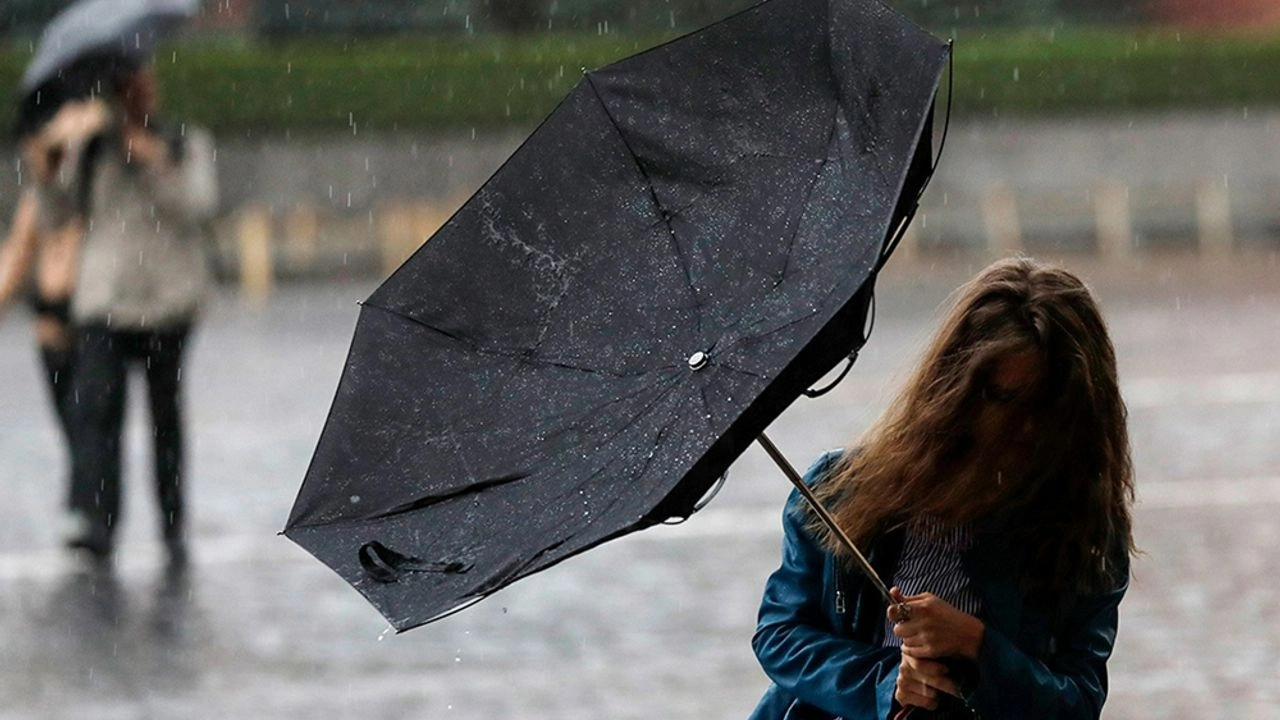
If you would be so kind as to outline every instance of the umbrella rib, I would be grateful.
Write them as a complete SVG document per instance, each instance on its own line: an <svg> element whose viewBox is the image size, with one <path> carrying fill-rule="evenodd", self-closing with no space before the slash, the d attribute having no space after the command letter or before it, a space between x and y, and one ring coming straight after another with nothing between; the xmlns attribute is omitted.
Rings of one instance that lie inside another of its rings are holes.
<svg viewBox="0 0 1280 720"><path fill-rule="evenodd" d="M629 429L666 397L678 386L680 378L677 376L671 379L658 393L637 412L628 419L627 423L612 433L602 444L610 442ZM615 404L621 400L613 400L608 404Z"/></svg>
<svg viewBox="0 0 1280 720"><path fill-rule="evenodd" d="M587 73L585 78L600 106L602 111L609 121L619 139L625 147L637 170L641 176L661 222L665 226L671 246L679 259L687 290L694 300L695 306L701 309L703 305L697 288L690 273L690 262L670 221L672 215L664 208L648 173L640 162L634 149L631 145L598 89L591 74ZM699 330L702 330L702 314L700 311L697 316Z"/></svg>
<svg viewBox="0 0 1280 720"><path fill-rule="evenodd" d="M750 335L741 335L728 343L724 349L725 353L748 339L755 339L765 337L783 331L812 317L817 314L817 310L811 310L800 316L796 317L768 330ZM741 324L741 320L739 322L735 324Z"/></svg>
<svg viewBox="0 0 1280 720"><path fill-rule="evenodd" d="M893 186L892 180L881 164L879 154L868 150L863 154L871 157L871 165L878 176L882 185L889 187ZM837 110L832 119L832 135L834 136L842 115L847 119L849 115L841 105L837 105ZM865 101L859 104L863 106L856 117L867 118L872 116L871 110ZM878 134L871 128L864 128L864 132L873 139Z"/></svg>
<svg viewBox="0 0 1280 720"><path fill-rule="evenodd" d="M596 524L599 520L610 516L612 508L622 502L619 496L610 496L605 506L599 509L585 526L558 542L553 547L559 547L572 538L583 534L588 527ZM601 443L602 446L622 434L644 414L670 393L677 384L674 380L662 392L631 418L627 425L617 431ZM651 449L644 459L644 463L633 476L637 477L643 475L651 465L661 443L674 419L673 417L667 425L658 429ZM595 469L577 485L579 489L603 475L609 469L609 463ZM573 552L576 553L586 549L581 547ZM539 552L539 558L546 552ZM596 542L603 542L608 537Z"/></svg>
<svg viewBox="0 0 1280 720"><path fill-rule="evenodd" d="M714 195L719 192L724 182L729 176L727 169L749 158L754 160L769 159L794 160L799 156L792 154L769 152L747 152L738 154L737 158L725 165L718 174L705 182L712 187L707 188L700 197L708 195ZM671 212L672 216L680 215L695 205L697 201L692 201L679 207Z"/></svg>
<svg viewBox="0 0 1280 720"><path fill-rule="evenodd" d="M563 420L566 425L565 429L556 431L556 434L568 431L570 423L599 413L603 407L635 399L647 394L654 388L651 384L631 392L611 398L602 405L585 408L571 414L544 416L549 419ZM679 377L673 377L669 382L674 383Z"/></svg>
<svg viewBox="0 0 1280 720"><path fill-rule="evenodd" d="M788 276L796 240L803 225L798 220L795 228L791 233L787 240L786 262L780 272L775 277L765 297L778 291L784 279ZM817 187L821 169L818 169L813 175L805 192L805 196L801 208L807 207ZM747 318L740 317L722 327L722 332L729 332L741 326ZM753 153L752 157L768 157L791 158L795 156L766 153ZM833 120L826 145L829 149L836 130L836 124ZM829 158L822 158L821 167L826 167Z"/></svg>
<svg viewBox="0 0 1280 720"><path fill-rule="evenodd" d="M789 273L796 241L803 226L803 216L812 199L822 173L829 161L830 157L823 157L818 167L814 172L807 187L801 210L794 229L790 234L787 244L786 261L780 273L776 278L770 292L775 292ZM825 145L826 150L825 154L829 156L832 143L838 127L839 107L838 104L835 109Z"/></svg>
<svg viewBox="0 0 1280 720"><path fill-rule="evenodd" d="M833 114L827 142L828 154L837 135L842 111L838 105ZM751 337L759 337L780 331L809 317L818 312L814 310L803 316L794 319L767 332ZM787 264L789 267L792 256L791 250L803 226L799 221L788 240ZM817 171L814 176L807 190L804 205L807 206L815 191L821 171ZM873 167L883 182L888 183L887 178L878 161L878 157L873 155ZM777 291L788 272L785 267L783 273L777 280L766 296ZM744 319L739 319L725 329L734 329L743 323ZM729 344L729 349L746 339L743 335ZM823 159L822 167L826 166L831 158Z"/></svg>
<svg viewBox="0 0 1280 720"><path fill-rule="evenodd" d="M653 370L647 370L631 373L623 373L599 368L573 364L567 361L530 356L526 350L499 350L482 348L475 342L425 322L402 311L366 302L362 303L362 307L379 310L448 338L466 346L469 351L482 355L534 364L542 366L559 368L593 374L603 374L616 378L642 377Z"/></svg>
<svg viewBox="0 0 1280 720"><path fill-rule="evenodd" d="M763 374L734 366L734 365L722 362L718 367L724 370L756 379L768 379L768 376Z"/></svg>
<svg viewBox="0 0 1280 720"><path fill-rule="evenodd" d="M565 258L558 258L553 254L499 230L491 213L486 213L483 220L486 238L492 243L501 238L501 244L506 244L516 248L527 257L533 258L535 266L542 265L549 266L553 271L558 289L554 297L540 297L546 307L541 311L542 321L538 331L538 336L530 351L540 348L550 328L550 319L564 298L568 295L572 281L572 274L566 272L571 266ZM491 209L492 199L485 198L484 206L487 211ZM545 239L541 236L545 229L541 224L537 228L540 240Z"/></svg>
<svg viewBox="0 0 1280 720"><path fill-rule="evenodd" d="M703 406L705 411L704 416L708 430L714 433L716 429L713 425L712 418L712 409L710 401L707 395L707 389L705 385L700 388L700 394ZM733 372L741 372L736 369L730 368Z"/></svg>

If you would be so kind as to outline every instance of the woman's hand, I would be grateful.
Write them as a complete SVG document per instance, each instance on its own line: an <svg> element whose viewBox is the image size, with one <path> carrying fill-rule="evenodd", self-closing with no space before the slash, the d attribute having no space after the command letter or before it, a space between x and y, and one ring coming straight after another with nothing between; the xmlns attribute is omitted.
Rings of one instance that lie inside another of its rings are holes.
<svg viewBox="0 0 1280 720"><path fill-rule="evenodd" d="M889 620L894 622L893 633L902 639L902 651L904 655L920 659L963 658L976 659L986 629L981 620L963 612L931 593L923 593L907 597L902 595L898 587L893 587L890 592L896 603L905 603L909 609L909 619L901 622L896 607L890 606L888 613Z"/></svg>
<svg viewBox="0 0 1280 720"><path fill-rule="evenodd" d="M99 99L85 99L67 101L42 129L41 134L49 144L68 144L76 142L82 142L105 128L111 120L111 114L105 103Z"/></svg>
<svg viewBox="0 0 1280 720"><path fill-rule="evenodd" d="M24 140L22 148L25 163L30 166L36 178L42 182L51 182L56 175L69 169L67 165L78 157L78 149L91 137L102 130L110 122L110 112L100 99L68 100L40 130Z"/></svg>
<svg viewBox="0 0 1280 720"><path fill-rule="evenodd" d="M158 135L147 128L139 126L127 126L122 133L125 144L126 156L126 161L147 168L156 168L165 166L169 160L169 151L167 143Z"/></svg>
<svg viewBox="0 0 1280 720"><path fill-rule="evenodd" d="M912 657L904 652L901 657L898 676L895 688L895 699L903 706L913 706L931 710L937 708L939 693L958 695L959 691L956 683L947 676L947 668L942 662Z"/></svg>

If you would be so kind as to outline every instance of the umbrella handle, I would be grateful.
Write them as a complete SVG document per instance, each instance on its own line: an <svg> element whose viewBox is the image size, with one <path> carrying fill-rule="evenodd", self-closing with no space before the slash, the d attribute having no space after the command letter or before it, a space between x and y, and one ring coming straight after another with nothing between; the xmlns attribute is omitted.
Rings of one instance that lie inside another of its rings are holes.
<svg viewBox="0 0 1280 720"><path fill-rule="evenodd" d="M896 607L899 622L910 620L910 609L906 603L901 603L893 598L888 588L868 560L821 503L813 492L804 482L800 475L772 442L765 433L761 432L757 440L813 509L820 519L833 533L843 546L849 550L868 579L879 592L889 605Z"/></svg>

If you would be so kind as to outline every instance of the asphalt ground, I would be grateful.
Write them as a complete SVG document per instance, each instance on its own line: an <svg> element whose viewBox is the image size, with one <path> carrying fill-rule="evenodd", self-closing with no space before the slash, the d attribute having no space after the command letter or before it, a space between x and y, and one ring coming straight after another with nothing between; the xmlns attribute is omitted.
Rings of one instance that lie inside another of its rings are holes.
<svg viewBox="0 0 1280 720"><path fill-rule="evenodd" d="M193 342L188 368L193 567L183 579L165 575L150 487L145 410L136 391L128 416L126 506L115 572L91 573L59 549L57 525L67 466L45 397L28 319L17 310L0 325L0 718L92 719L457 718L461 719L742 718L767 684L748 647L762 582L778 561L779 512L789 486L758 447L744 453L715 502L682 526L655 528L606 545L518 584L449 619L398 635L344 582L279 534L328 410L361 300L374 286L373 281L283 286L264 306L247 303L225 289L213 299ZM1275 718L1280 701L1280 419L1280 260L1274 252L1215 261L1151 256L1122 265L1067 258L1100 296L1117 345L1138 473L1137 537L1143 549L1124 605L1105 717L1129 719ZM939 302L981 262L939 259L891 265L880 285L877 321L871 341L851 375L827 397L796 402L770 429L771 438L799 465L855 436L882 408L933 328Z"/></svg>

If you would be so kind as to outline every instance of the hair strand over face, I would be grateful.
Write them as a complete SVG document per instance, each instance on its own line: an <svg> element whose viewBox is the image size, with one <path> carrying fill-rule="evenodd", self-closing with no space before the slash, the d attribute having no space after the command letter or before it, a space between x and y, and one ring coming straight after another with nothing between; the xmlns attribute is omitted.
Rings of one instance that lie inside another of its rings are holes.
<svg viewBox="0 0 1280 720"><path fill-rule="evenodd" d="M957 524L972 523L999 516L1007 519L1006 527L1031 554L1022 579L1028 586L1048 592L1104 589L1119 581L1117 564L1133 552L1131 509L1134 491L1125 406L1119 391L1115 355L1101 312L1086 286L1072 273L1025 258L998 260L958 290L955 302L899 396L816 490L818 495L853 541L864 544L879 533L926 516ZM983 411L984 395L998 362L1018 353L1031 353L1039 370L1034 390L1016 406L1020 425L1031 423L1033 439L1017 454L975 431ZM845 553L824 526L811 516L808 526L824 545L839 555Z"/></svg>

